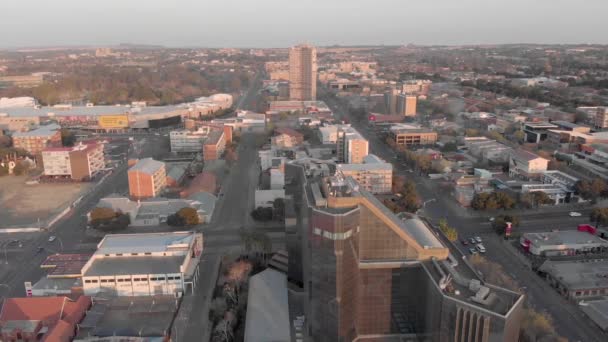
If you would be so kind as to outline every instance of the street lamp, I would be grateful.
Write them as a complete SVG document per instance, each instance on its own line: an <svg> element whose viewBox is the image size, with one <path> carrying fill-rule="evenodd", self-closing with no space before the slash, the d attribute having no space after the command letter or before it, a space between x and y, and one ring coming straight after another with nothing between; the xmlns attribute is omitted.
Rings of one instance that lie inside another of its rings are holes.
<svg viewBox="0 0 608 342"><path fill-rule="evenodd" d="M436 198L431 198L433 199L430 199L424 202L423 203L420 209L418 209L415 213L415 215L418 215L419 211L423 210L425 208L426 204L431 202L436 201Z"/></svg>

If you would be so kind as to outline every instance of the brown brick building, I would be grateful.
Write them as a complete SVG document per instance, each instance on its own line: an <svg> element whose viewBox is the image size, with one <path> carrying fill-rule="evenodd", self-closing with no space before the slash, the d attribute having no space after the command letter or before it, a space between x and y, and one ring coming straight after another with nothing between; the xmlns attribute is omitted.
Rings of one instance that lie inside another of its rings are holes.
<svg viewBox="0 0 608 342"><path fill-rule="evenodd" d="M158 197L166 186L166 172L164 163L150 158L146 158L140 160L128 170L129 189L130 197L134 199L143 199L147 198Z"/></svg>
<svg viewBox="0 0 608 342"><path fill-rule="evenodd" d="M220 159L225 150L226 145L226 141L224 131L222 130L220 131L211 131L207 136L203 143L203 159L206 161L211 160L215 160Z"/></svg>
<svg viewBox="0 0 608 342"><path fill-rule="evenodd" d="M62 145L61 140L60 126L55 124L49 124L27 132L15 132L12 137L14 147L23 149L34 155L40 154L44 149L50 146L58 147Z"/></svg>
<svg viewBox="0 0 608 342"><path fill-rule="evenodd" d="M389 132L389 138L394 141L396 145L407 146L432 145L436 143L438 137L437 133L432 131L420 128L409 128L393 127Z"/></svg>

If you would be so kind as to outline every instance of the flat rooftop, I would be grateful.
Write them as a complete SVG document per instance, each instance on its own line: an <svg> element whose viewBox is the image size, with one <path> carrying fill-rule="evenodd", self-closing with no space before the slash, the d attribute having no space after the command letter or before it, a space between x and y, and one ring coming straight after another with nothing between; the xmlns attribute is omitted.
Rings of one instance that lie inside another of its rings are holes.
<svg viewBox="0 0 608 342"><path fill-rule="evenodd" d="M140 256L112 257L96 258L88 269L83 275L84 277L91 276L133 275L140 274L171 274L180 273L180 267L183 263L187 255L180 256Z"/></svg>
<svg viewBox="0 0 608 342"><path fill-rule="evenodd" d="M608 241L602 239L597 236L584 232L573 230L568 231L560 231L537 233L524 233L523 237L529 240L536 245L548 246L563 245L575 245L598 244L604 244L608 246Z"/></svg>
<svg viewBox="0 0 608 342"><path fill-rule="evenodd" d="M55 254L47 257L40 266L41 268L48 269L47 275L50 277L55 277L71 275L79 275L82 269L87 262L91 258L92 254Z"/></svg>
<svg viewBox="0 0 608 342"><path fill-rule="evenodd" d="M128 170L131 171L138 171L149 174L153 174L153 173L165 166L164 162L157 161L151 158L144 158L142 159L141 159L134 165Z"/></svg>
<svg viewBox="0 0 608 342"><path fill-rule="evenodd" d="M155 252L161 252L165 251L169 248L187 248L195 237L194 232L171 232L169 233L128 234L116 234L106 235L104 239L99 243L96 254L136 253Z"/></svg>
<svg viewBox="0 0 608 342"><path fill-rule="evenodd" d="M57 116L92 116L129 114L140 115L147 115L167 113L179 110L187 110L182 106L161 106L141 107L119 106L93 106L91 107L79 106L73 107L56 107L26 108L22 107L8 108L1 108L0 113L4 113L11 117L34 117Z"/></svg>
<svg viewBox="0 0 608 342"><path fill-rule="evenodd" d="M570 290L585 289L592 289L601 287L608 288L608 260L602 258L601 260L579 261L547 261L540 266L539 271L549 274L563 284Z"/></svg>
<svg viewBox="0 0 608 342"><path fill-rule="evenodd" d="M602 299L600 300L595 300L587 301L579 304L579 308L592 320L603 330L608 330L608 299Z"/></svg>

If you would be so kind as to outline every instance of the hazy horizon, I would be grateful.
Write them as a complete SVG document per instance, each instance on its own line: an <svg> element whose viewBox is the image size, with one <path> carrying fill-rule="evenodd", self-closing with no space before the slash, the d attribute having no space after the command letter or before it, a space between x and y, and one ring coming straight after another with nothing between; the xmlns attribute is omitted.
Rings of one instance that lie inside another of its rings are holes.
<svg viewBox="0 0 608 342"><path fill-rule="evenodd" d="M231 0L208 3L204 1L184 0L156 3L140 0L114 0L96 1L58 0L36 4L31 0L16 1L8 0L0 3L0 13L6 14L0 24L0 32L11 32L0 39L0 48L104 46L111 46L126 43L172 47L285 47L302 42L323 46L340 45L472 45L495 44L608 44L608 37L600 27L608 10L608 0L585 0L585 5L569 0L538 0L531 3L527 0L459 0L430 0L422 3L399 0L377 0L373 2L358 0L315 0L301 1L261 0L257 1Z"/></svg>

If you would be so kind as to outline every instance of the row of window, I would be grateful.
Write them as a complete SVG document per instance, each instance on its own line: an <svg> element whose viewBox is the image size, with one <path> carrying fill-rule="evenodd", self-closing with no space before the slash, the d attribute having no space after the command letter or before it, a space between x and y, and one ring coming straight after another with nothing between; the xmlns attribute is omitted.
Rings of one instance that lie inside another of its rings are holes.
<svg viewBox="0 0 608 342"><path fill-rule="evenodd" d="M144 253L130 253L131 256L145 255L148 256L153 254L150 252L146 252ZM115 253L117 254L113 254L115 256L122 256L125 254L121 253ZM105 254L103 255L108 256L106 257L112 256L112 254ZM128 253L127 255L129 255ZM164 253L163 255L165 255Z"/></svg>
<svg viewBox="0 0 608 342"><path fill-rule="evenodd" d="M145 282L149 280L151 281L180 280L181 280L181 276L170 276L166 277L160 277L140 278L132 278L134 279L126 278L122 278L114 280L115 279L103 279L99 280L100 283L104 283L125 282ZM83 282L87 283L98 283L98 279L88 279Z"/></svg>
<svg viewBox="0 0 608 342"><path fill-rule="evenodd" d="M345 232L341 233L336 233L328 231L321 230L320 228L314 228L313 231L315 235L322 236L325 238L333 240L344 240L351 237L352 235L352 230L349 230Z"/></svg>
<svg viewBox="0 0 608 342"><path fill-rule="evenodd" d="M592 290L576 291L575 294L576 297L581 296L591 296L604 295L608 294L608 289L604 289L600 290Z"/></svg>

